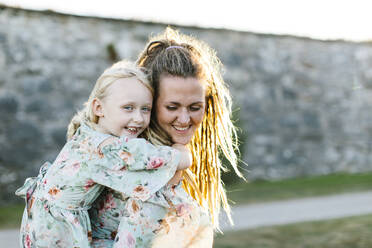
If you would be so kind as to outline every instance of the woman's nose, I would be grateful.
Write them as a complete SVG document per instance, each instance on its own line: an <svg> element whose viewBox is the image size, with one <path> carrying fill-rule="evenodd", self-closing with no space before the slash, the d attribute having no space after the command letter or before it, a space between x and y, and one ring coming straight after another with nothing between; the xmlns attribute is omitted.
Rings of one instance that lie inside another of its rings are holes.
<svg viewBox="0 0 372 248"><path fill-rule="evenodd" d="M177 119L180 124L185 124L189 123L190 119L190 116L187 110L182 110L179 114Z"/></svg>

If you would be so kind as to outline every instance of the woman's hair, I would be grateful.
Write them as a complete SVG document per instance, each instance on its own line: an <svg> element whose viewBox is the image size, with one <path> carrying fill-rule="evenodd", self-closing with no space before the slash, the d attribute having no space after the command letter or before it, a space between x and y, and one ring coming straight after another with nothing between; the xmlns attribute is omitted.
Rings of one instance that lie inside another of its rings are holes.
<svg viewBox="0 0 372 248"><path fill-rule="evenodd" d="M237 166L238 161L236 153L238 149L238 143L236 129L231 120L231 97L221 74L222 65L215 52L205 43L190 36L184 35L168 27L162 34L151 38L144 50L139 56L137 64L151 71L150 80L153 84L156 100L161 76L168 75L186 78L193 77L206 85L206 104L205 113L201 125L196 131L189 145L193 156L193 164L184 174L184 180L183 185L186 191L202 206L208 210L211 215L214 226L219 227L218 218L221 202L232 224L229 206L221 177L221 170L226 172L227 168L221 164L220 154L224 155L230 163L238 176L243 177ZM145 134L152 144L172 145L170 136L156 124L156 104L154 104L150 125Z"/></svg>
<svg viewBox="0 0 372 248"><path fill-rule="evenodd" d="M73 117L68 127L67 135L67 139L70 139L75 133L81 124L81 122L85 122L88 125L94 128L98 122L98 116L95 115L93 111L92 104L93 100L96 99L103 100L107 95L107 88L118 79L135 77L136 79L151 91L152 95L154 94L154 90L151 83L148 79L148 75L145 69L139 67L134 63L127 61L121 61L114 64L103 72L101 76L97 80L95 85L89 97L88 101L84 103L84 108L76 113Z"/></svg>

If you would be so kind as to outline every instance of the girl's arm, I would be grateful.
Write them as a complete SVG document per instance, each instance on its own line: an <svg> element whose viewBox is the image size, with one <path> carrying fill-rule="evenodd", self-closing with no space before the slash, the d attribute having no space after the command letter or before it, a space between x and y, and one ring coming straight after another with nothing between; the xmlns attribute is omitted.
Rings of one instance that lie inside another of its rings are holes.
<svg viewBox="0 0 372 248"><path fill-rule="evenodd" d="M110 167L115 165L116 161L101 159L87 162L87 166L90 173L91 182L88 179L87 187L93 183L96 183L110 188L123 194L124 197L131 197L145 201L166 185L170 179L174 176L177 168L178 161L177 159L171 160L175 162L175 163L169 166L165 166L155 170L146 170L132 171L128 170L124 167L123 169L111 168Z"/></svg>
<svg viewBox="0 0 372 248"><path fill-rule="evenodd" d="M143 200L147 200L152 195L166 185L170 179L174 176L178 166L180 158L180 153L176 150L169 147L156 147L143 139L121 140L116 139L116 142L108 144L103 143L99 153L86 163L90 172L90 176L93 182L106 186L124 194L125 196L132 197Z"/></svg>
<svg viewBox="0 0 372 248"><path fill-rule="evenodd" d="M175 158L174 153L178 153L177 150L167 146L155 146L150 143L144 139L134 138L136 139L129 139L125 137L118 138L112 137L104 141L100 146L101 151L108 156L115 157L119 158L120 164L119 166L125 167L129 170L133 171L138 170L150 170L157 169L163 166L167 166L172 163L171 159ZM181 154L181 161L183 161L182 165L186 167L186 150L181 148L181 145L178 149Z"/></svg>
<svg viewBox="0 0 372 248"><path fill-rule="evenodd" d="M189 149L186 145L180 144L173 144L175 145L171 146L180 152L180 162L179 162L177 170L183 170L189 168L192 164L192 158L191 153Z"/></svg>
<svg viewBox="0 0 372 248"><path fill-rule="evenodd" d="M189 149L186 145L180 144L174 144L172 147L176 149L180 152L180 162L179 162L177 170L175 174L168 183L168 185L176 185L180 183L180 182L183 178L183 170L187 169L188 168L192 165L192 158L191 153Z"/></svg>
<svg viewBox="0 0 372 248"><path fill-rule="evenodd" d="M180 182L183 178L183 170L177 170L173 177L169 180L167 184L170 185L176 185L180 183Z"/></svg>

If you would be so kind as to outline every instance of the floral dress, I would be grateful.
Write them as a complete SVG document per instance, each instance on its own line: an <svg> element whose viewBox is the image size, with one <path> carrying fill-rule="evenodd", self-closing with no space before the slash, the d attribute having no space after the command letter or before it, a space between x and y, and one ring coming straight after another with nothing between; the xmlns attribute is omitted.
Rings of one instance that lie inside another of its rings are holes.
<svg viewBox="0 0 372 248"><path fill-rule="evenodd" d="M72 139L67 142L53 164L47 163L42 166L38 177L27 179L23 187L17 190L16 194L26 199L26 206L23 216L20 237L20 247L91 247L91 226L88 211L92 204L106 186L118 192L123 196L136 200L146 201L164 186L174 176L179 160L179 155L177 151L169 147L155 147L143 139L129 139L125 137L115 138L113 143L100 147L101 143L112 136L95 131L83 123Z"/></svg>
<svg viewBox="0 0 372 248"><path fill-rule="evenodd" d="M187 194L180 183L178 185L168 186L164 186L147 200L145 201L125 196L111 189L105 189L101 195L95 202L89 212L91 218L93 242L91 247L98 248L106 248L111 247L120 248L175 247L179 248L186 247L194 247L207 248L212 247L213 239L213 230L209 216L200 206L196 201Z"/></svg>

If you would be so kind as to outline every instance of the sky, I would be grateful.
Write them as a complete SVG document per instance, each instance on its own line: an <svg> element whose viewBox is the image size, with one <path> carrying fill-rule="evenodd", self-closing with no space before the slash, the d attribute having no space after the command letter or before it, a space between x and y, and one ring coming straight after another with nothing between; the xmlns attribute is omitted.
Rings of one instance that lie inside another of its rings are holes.
<svg viewBox="0 0 372 248"><path fill-rule="evenodd" d="M130 0L107 0L101 1L85 0L0 0L1 3L11 6L16 6L24 8L42 10L48 9L64 13L92 16L150 21L173 24L198 26L208 28L223 28L260 33L293 35L325 40L342 39L353 41L359 41L372 40L372 0L366 0L235 0L190 0L184 1L178 0Z"/></svg>

